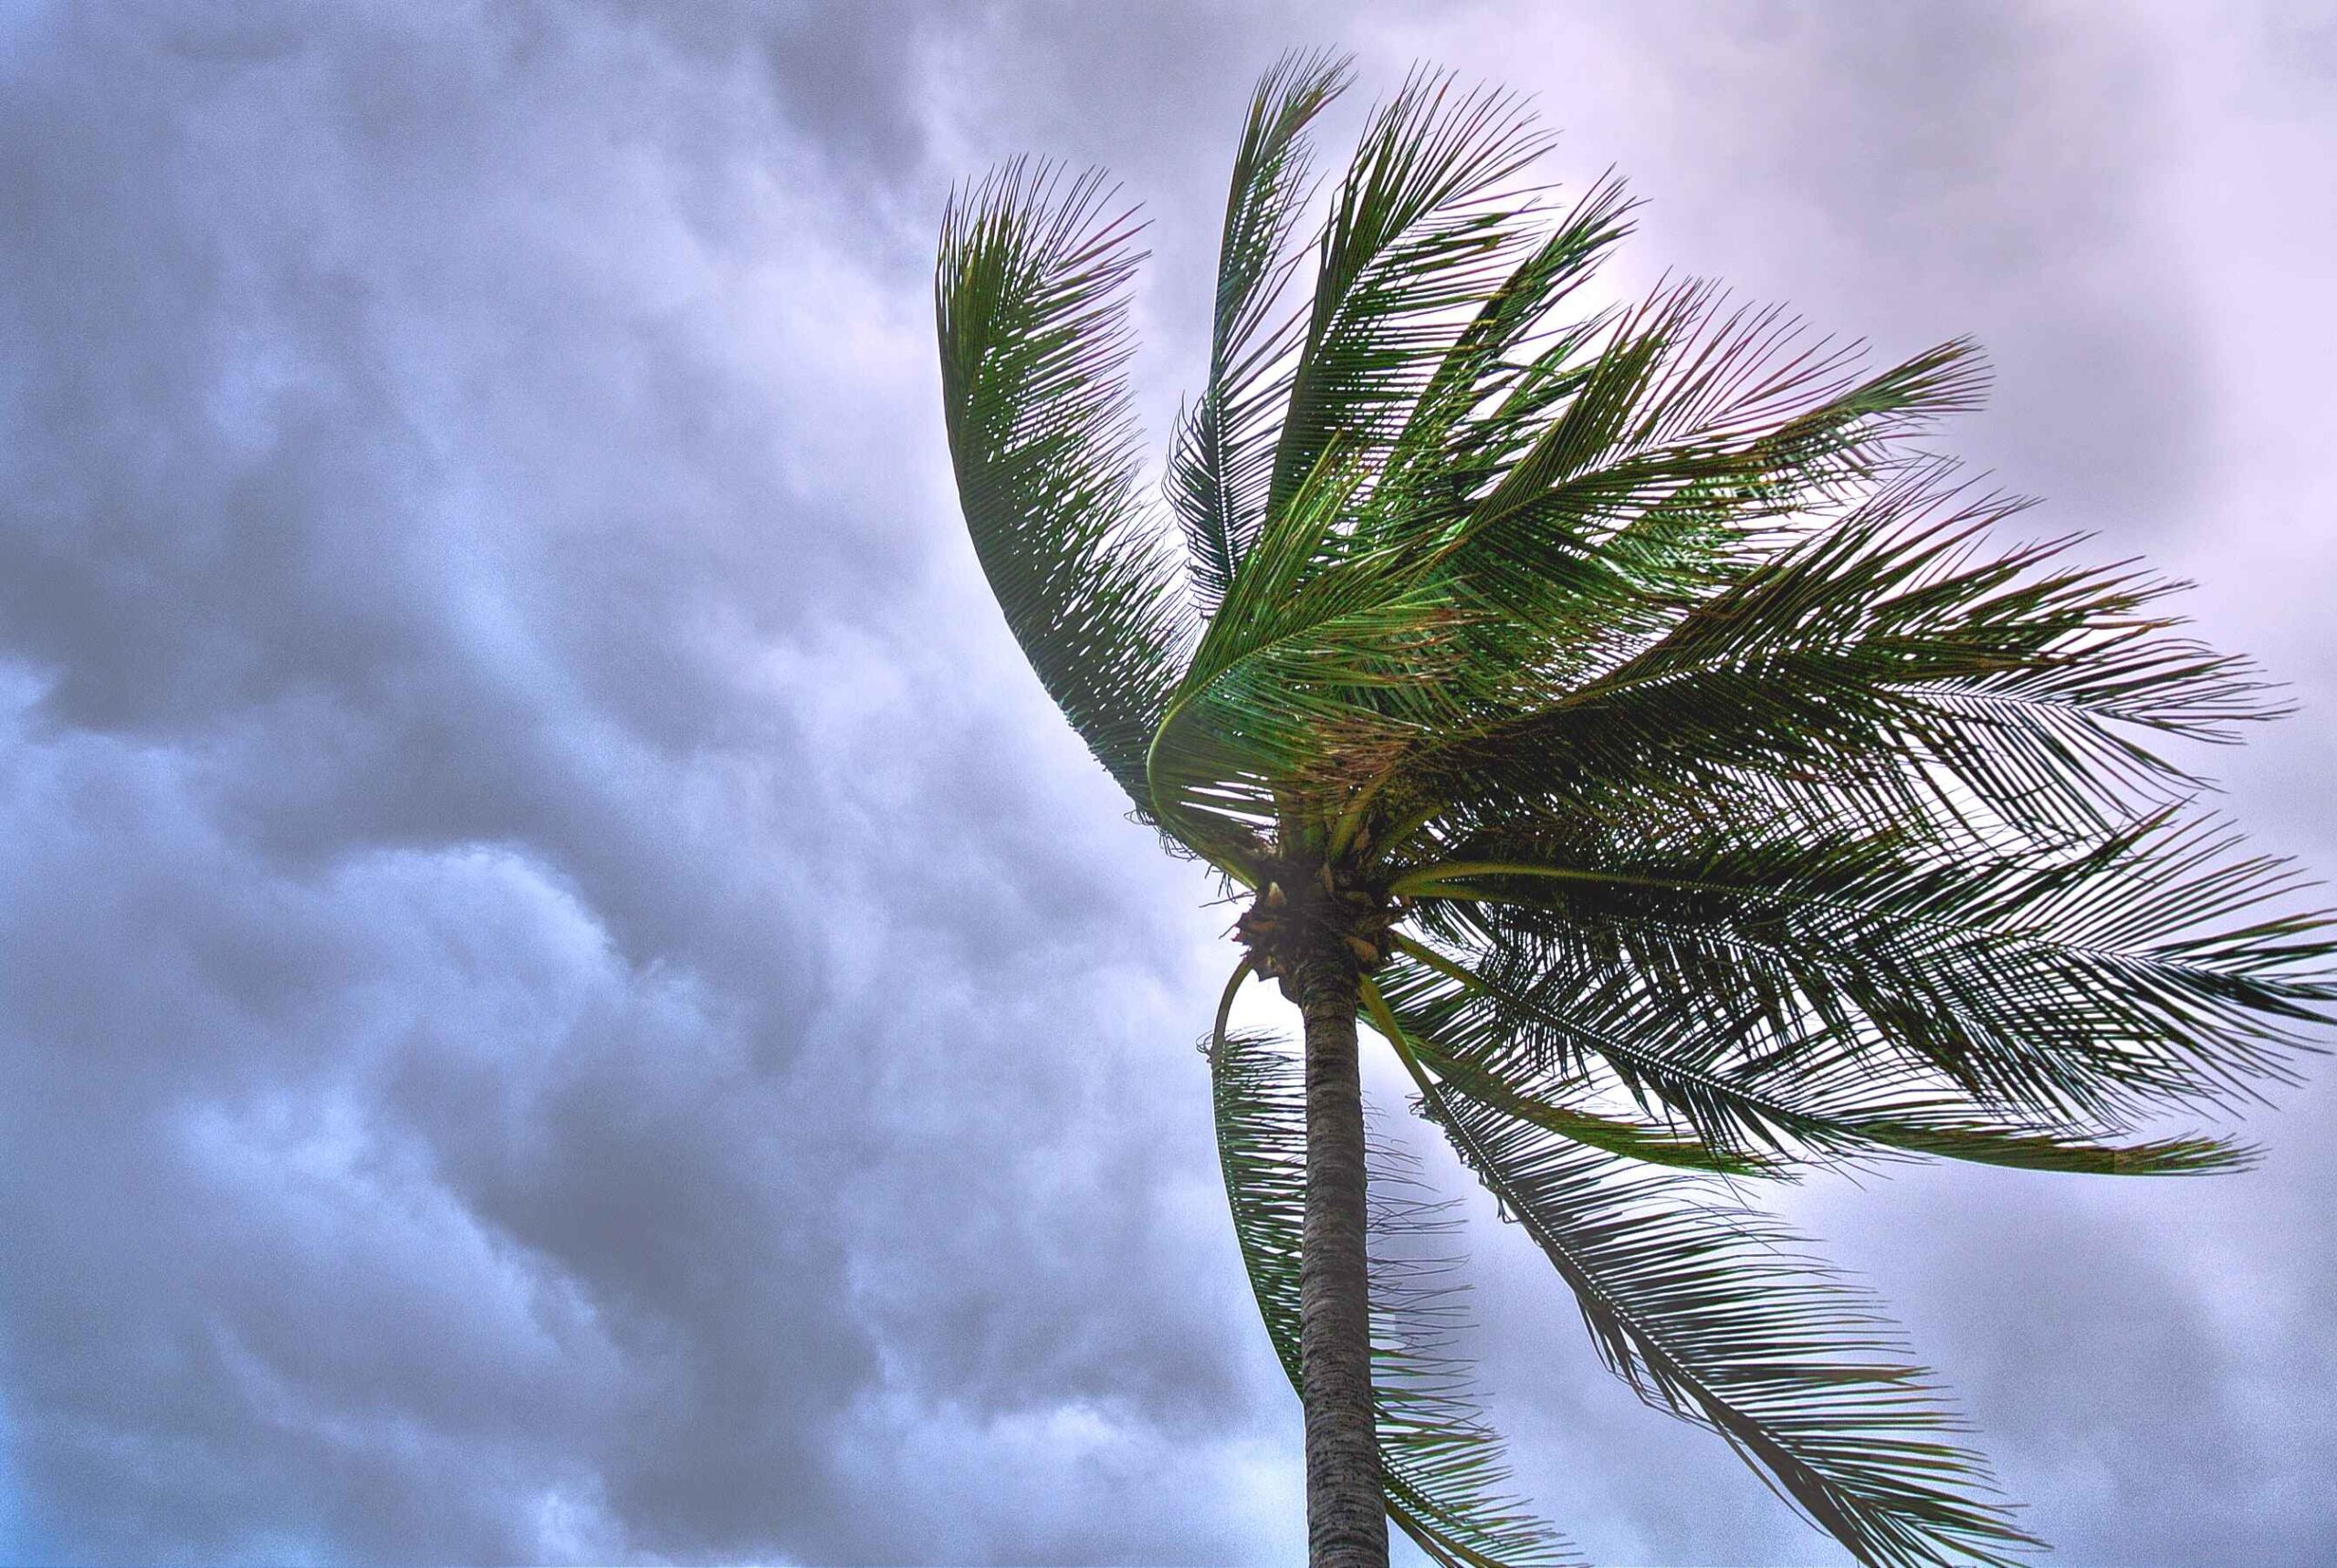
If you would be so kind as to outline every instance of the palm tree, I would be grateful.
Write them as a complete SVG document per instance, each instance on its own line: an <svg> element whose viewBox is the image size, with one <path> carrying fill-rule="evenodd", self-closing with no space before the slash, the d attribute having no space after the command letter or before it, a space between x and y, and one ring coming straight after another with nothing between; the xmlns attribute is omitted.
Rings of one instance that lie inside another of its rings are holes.
<svg viewBox="0 0 2337 1568"><path fill-rule="evenodd" d="M948 436L970 537L1008 622L1044 685L1170 852L1200 859L1248 906L1207 1056L1233 1225L1273 1344L1303 1401L1312 1562L1384 1563L1389 1518L1448 1565L1567 1561L1571 1549L1523 1509L1450 1345L1450 1283L1406 1237L1442 1222L1368 1134L1358 1088L1358 1018L1387 1041L1430 1120L1573 1291L1598 1354L1649 1403L1719 1433L1792 1505L1866 1563L2005 1562L2030 1548L1947 1406L1866 1299L1737 1198L1747 1181L1933 1155L2070 1173L2166 1174L2232 1169L2250 1150L2161 1124L2168 1112L2227 1110L2274 1080L2337 995L2321 918L2278 911L2296 879L2189 809L2199 784L2154 746L2223 738L2272 709L2252 668L2175 634L2159 580L2067 563L2064 545L1992 542L2017 500L1976 491L1916 444L1938 415L1971 406L1983 380L1970 344L1954 340L1878 372L1783 317L1678 281L1628 307L1581 304L1593 267L1628 230L1630 204L1610 179L1561 207L1528 177L1546 140L1518 99L1420 71L1374 112L1307 247L1308 125L1349 80L1344 59L1289 57L1259 83L1233 162L1205 388L1178 423L1162 509L1146 493L1123 372L1137 225L1101 179L1018 162L954 195L942 231L936 294ZM1270 977L1303 1014L1303 1053L1229 1026L1236 990Z"/></svg>

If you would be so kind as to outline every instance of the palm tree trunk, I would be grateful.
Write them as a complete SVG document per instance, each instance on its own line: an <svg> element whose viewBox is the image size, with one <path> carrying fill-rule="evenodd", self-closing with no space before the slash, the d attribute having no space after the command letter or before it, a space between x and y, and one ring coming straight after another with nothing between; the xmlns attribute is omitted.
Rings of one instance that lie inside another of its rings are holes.
<svg viewBox="0 0 2337 1568"><path fill-rule="evenodd" d="M1310 1568L1385 1568L1389 1559L1387 1523L1379 1479L1371 1383L1368 1271L1365 1137L1357 1059L1356 970L1345 951L1330 944L1298 965L1293 977L1304 1018L1306 1110L1306 1176L1301 1280L1301 1350Z"/></svg>

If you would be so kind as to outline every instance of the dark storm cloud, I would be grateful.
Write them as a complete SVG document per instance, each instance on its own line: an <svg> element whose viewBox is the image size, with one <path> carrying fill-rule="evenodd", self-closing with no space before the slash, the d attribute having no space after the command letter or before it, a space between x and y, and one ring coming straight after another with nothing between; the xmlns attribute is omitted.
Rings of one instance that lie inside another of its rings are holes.
<svg viewBox="0 0 2337 1568"><path fill-rule="evenodd" d="M1094 868L1149 859L1012 670L941 531L928 397L920 277L865 275L862 183L912 166L921 132L885 54L906 37L759 12L670 17L453 5L320 20L288 7L156 7L27 21L5 57L6 344L5 940L11 1270L4 1334L20 1556L528 1560L638 1555L1049 1559L1236 1551L1235 1502L1185 1520L1181 1500L1252 1440L1224 1238L1191 1189L1205 1130L1191 1102L1179 908ZM1008 765L1031 729L1070 786ZM1197 1249L1222 1288L1189 1289Z"/></svg>
<svg viewBox="0 0 2337 1568"><path fill-rule="evenodd" d="M2306 517L2328 399L2304 378L2304 215L2233 256L2197 243L2177 212L2220 154L2275 183L2288 154L2330 141L2312 14L2270 11L2227 37L2124 9L1710 5L1687 27L1640 9L457 4L318 11L285 3L19 9L0 36L0 1039L1 1218L16 1260L0 1284L0 1549L17 1558L1271 1562L1294 1552L1294 1418L1232 1259L1191 1040L1223 967L1202 883L1158 857L1020 667L954 521L933 404L926 266L949 183L1022 150L1111 165L1154 217L1139 381L1155 434L1197 349L1225 152L1251 77L1286 44L1350 41L1379 92L1419 54L1538 91L1573 175L1619 162L1653 203L1627 270L1708 269L1895 350L1975 329L2000 367L1996 409L1954 438L2122 553L2143 543L2227 588L2215 626L2327 690L2326 638L2288 603L2330 561ZM1984 1172L1814 1197L1808 1215L1882 1285L1980 1416L2008 1481L2072 1561L2298 1560L2330 1511L2327 1203L2327 1092L2263 1126L2275 1163L2243 1182L2103 1197ZM1527 1484L1603 1559L1823 1559L1717 1444L1642 1411L1599 1374L1546 1266L1494 1224L1478 1234L1486 1363ZM2328 727L2278 734L2237 799L2293 801L2272 842L2337 864L2319 808ZM2254 434L2249 484L2292 510L2248 509L2230 467L2235 424Z"/></svg>

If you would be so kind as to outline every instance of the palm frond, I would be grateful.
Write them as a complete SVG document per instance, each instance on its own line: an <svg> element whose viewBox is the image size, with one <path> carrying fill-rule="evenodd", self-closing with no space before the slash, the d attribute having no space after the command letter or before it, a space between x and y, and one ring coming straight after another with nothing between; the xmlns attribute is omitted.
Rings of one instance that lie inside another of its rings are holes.
<svg viewBox="0 0 2337 1568"><path fill-rule="evenodd" d="M1515 183L1549 142L1521 99L1493 89L1460 92L1449 73L1415 71L1397 95L1373 115L1337 195L1322 238L1310 313L1273 465L1267 509L1277 512L1334 446L1377 454L1386 448L1468 319L1504 279L1534 241L1524 223L1534 199Z"/></svg>
<svg viewBox="0 0 2337 1568"><path fill-rule="evenodd" d="M1305 132L1310 123L1351 81L1352 68L1344 56L1291 53L1276 63L1257 85L1236 155L1221 247L1208 383L1197 404L1180 424L1169 461L1168 489L1185 531L1193 595L1205 616L1220 602L1263 520L1282 406L1286 403L1302 315L1277 315L1284 287L1302 256L1288 246L1309 187L1311 159Z"/></svg>
<svg viewBox="0 0 2337 1568"><path fill-rule="evenodd" d="M1588 596L1584 648L1605 647L1606 668L1586 671L1535 711L1453 727L1400 763L1399 784L1459 819L1514 820L1520 812L1630 812L1717 799L1794 796L1840 825L1974 826L2050 841L2100 830L2197 788L2148 743L2152 734L2204 741L2232 740L2236 725L2280 712L2251 666L2177 635L2159 606L2177 586L2124 569L2090 570L2059 563L2065 541L1989 552L1984 536L2019 502L1961 497L1945 465L1924 464L1902 475L1840 518L1705 594L1641 596L1619 582Z"/></svg>
<svg viewBox="0 0 2337 1568"><path fill-rule="evenodd" d="M1598 331L1601 313L1553 329L1548 321L1556 308L1590 276L1608 250L1630 232L1630 202L1611 174L1594 183L1548 235L1483 301L1425 382L1389 452L1374 496L1375 510L1438 516L1465 501L1514 457L1548 408L1573 391L1575 356Z"/></svg>
<svg viewBox="0 0 2337 1568"><path fill-rule="evenodd" d="M1503 1446L1470 1391L1469 1367L1452 1354L1451 1341L1459 1325L1449 1260L1421 1256L1420 1240L1442 1228L1434 1206L1410 1196L1410 1174L1384 1144L1374 1143L1371 1270L1374 1393L1384 1493L1390 1518L1436 1563L1453 1568L1525 1568L1579 1561L1561 1536L1533 1516L1514 1494ZM1271 1339L1294 1390L1300 1387L1300 1259L1305 1184L1304 1088L1294 1052L1273 1039L1227 1030L1222 1010L1209 1049L1220 1157L1240 1248Z"/></svg>
<svg viewBox="0 0 2337 1568"><path fill-rule="evenodd" d="M1780 501L1807 505L1845 483L1872 476L1893 441L1936 415L1973 406L1982 379L1969 343L1949 342L1873 377L1856 376L1860 347L1812 338L1800 323L1776 308L1728 309L1713 286L1692 279L1666 287L1616 324L1606 349L1584 371L1580 384L1471 509L1464 524L1441 546L1454 570L1494 559L1531 579L1553 558L1562 563L1622 520L1671 500L1684 490L1707 507L1721 498L1714 485L1735 486L1756 521L1776 516Z"/></svg>
<svg viewBox="0 0 2337 1568"><path fill-rule="evenodd" d="M1420 1076L1421 1104L1511 1218L1538 1244L1573 1291L1603 1361L1649 1404L1718 1432L1789 1502L1866 1563L1893 1565L2007 1563L2037 1542L2012 1524L1981 1458L1954 1440L1964 1429L1868 1298L1799 1249L1805 1245L1769 1218L1713 1198L1683 1199L1683 1185L1697 1178L1648 1170L1471 1103Z"/></svg>
<svg viewBox="0 0 2337 1568"><path fill-rule="evenodd" d="M1112 191L1095 172L1066 180L1045 165L1016 162L954 196L945 215L935 283L945 417L962 508L977 554L1009 624L1043 684L1099 759L1148 816L1152 809L1143 767L1147 745L1180 667L1187 638L1172 554L1159 519L1139 507L1133 491L1138 454L1122 369L1131 348L1126 322L1127 281L1138 261L1132 214L1111 208Z"/></svg>
<svg viewBox="0 0 2337 1568"><path fill-rule="evenodd" d="M1745 834L1694 843L1590 840L1565 856L1448 863L1396 884L1402 890L1483 899L1485 929L1517 965L1578 998L1613 985L1682 1035L1721 1040L1716 1019L1735 1028L1737 1055L1769 1073L1815 1077L1821 1067L1855 1073L1920 1063L1989 1107L2117 1125L2165 1108L2226 1107L2260 1083L2292 1080L2291 1056L2311 1045L2300 1029L2327 1019L2337 994L2325 972L2337 949L2321 915L2274 912L2297 887L2295 869L2275 859L2235 855L2235 841L2214 823L2157 815L2060 857L1913 854L1891 841Z"/></svg>
<svg viewBox="0 0 2337 1568"><path fill-rule="evenodd" d="M1700 1150L1704 1169L1741 1161L1748 1174L1777 1175L1802 1162L1866 1162L1883 1157L1944 1157L2017 1168L2109 1175L2184 1175L2244 1168L2256 1158L2252 1148L2198 1134L2121 1141L2112 1129L1983 1104L1942 1073L1825 1041L1805 1041L1790 1071L1745 1046L1759 1022L1708 1005L1683 1010L1650 993L1650 982L1625 968L1594 980L1545 967L1528 974L1497 949L1474 968L1411 939L1398 937L1399 959L1378 985L1425 1064L1450 1088L1502 1111L1499 1097L1472 1092L1478 1079L1528 1095L1620 1092L1657 1118L1653 1133ZM1593 1146L1645 1159L1641 1151L1555 1128Z"/></svg>

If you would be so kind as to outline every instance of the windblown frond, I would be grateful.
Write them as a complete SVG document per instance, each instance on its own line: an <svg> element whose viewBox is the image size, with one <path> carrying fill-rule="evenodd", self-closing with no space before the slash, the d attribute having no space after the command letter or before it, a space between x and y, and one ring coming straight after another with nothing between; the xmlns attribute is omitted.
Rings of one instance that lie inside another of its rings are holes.
<svg viewBox="0 0 2337 1568"><path fill-rule="evenodd" d="M1137 259L1131 215L1110 210L1111 191L1094 172L1065 182L1044 165L1013 163L953 200L944 219L935 284L945 416L963 510L976 550L1007 621L1048 692L1142 812L1151 811L1144 752L1182 661L1181 602L1167 538L1133 496L1137 451L1122 371L1128 353L1126 288Z"/></svg>
<svg viewBox="0 0 2337 1568"><path fill-rule="evenodd" d="M1570 390L1569 371L1605 318L1600 314L1553 328L1550 315L1591 274L1607 251L1628 233L1630 207L1619 181L1609 176L1596 183L1483 302L1443 354L1410 411L1388 455L1375 494L1376 509L1385 517L1407 512L1431 517L1473 495L1487 476L1501 473L1532 435L1538 418Z"/></svg>
<svg viewBox="0 0 2337 1568"><path fill-rule="evenodd" d="M1549 143L1520 98L1493 89L1459 93L1450 74L1416 70L1395 97L1375 113L1337 195L1322 238L1311 308L1275 455L1268 495L1269 514L1283 507L1335 447L1372 456L1385 451L1465 323L1454 315L1476 311L1535 243L1528 224L1534 196L1516 183Z"/></svg>
<svg viewBox="0 0 2337 1568"><path fill-rule="evenodd" d="M1442 1228L1434 1207L1409 1196L1409 1172L1389 1148L1373 1149L1373 1376L1383 1483L1390 1516L1434 1562L1453 1568L1524 1568L1579 1561L1560 1536L1531 1515L1513 1494L1502 1444L1470 1392L1469 1366L1452 1354L1451 1340L1460 1325L1448 1260L1421 1257L1419 1240ZM1300 1386L1300 1255L1305 1187L1305 1105L1294 1052L1273 1039L1221 1030L1209 1045L1220 1156L1241 1249L1270 1336L1294 1389Z"/></svg>
<svg viewBox="0 0 2337 1568"><path fill-rule="evenodd" d="M1378 984L1420 1061L1452 1090L1504 1111L1499 1099L1475 1091L1480 1078L1527 1095L1589 1099L1619 1092L1656 1121L1641 1134L1698 1153L1659 1161L1737 1174L1789 1175L1797 1163L1927 1155L2031 1169L2114 1175L2195 1174L2245 1167L2255 1156L2248 1147L2197 1135L2119 1141L2116 1127L2006 1110L1976 1100L1942 1073L1813 1040L1788 1068L1745 1046L1758 1020L1712 1007L1690 1018L1626 969L1578 985L1571 973L1508 959L1497 949L1473 969L1409 938L1398 941L1401 956ZM1650 1159L1640 1151L1543 1121L1538 1124L1591 1145Z"/></svg>
<svg viewBox="0 0 2337 1568"><path fill-rule="evenodd" d="M2326 977L2334 947L2313 916L2264 913L2295 886L2293 870L2274 860L2234 857L2228 836L2158 816L2059 857L1912 854L1901 842L1745 831L1734 839L1584 836L1571 843L1498 844L1504 858L1459 859L1417 872L1397 885L1480 905L1473 917L1495 967L1577 1008L1630 1009L1712 1065L1722 1051L1749 1077L1818 1084L1836 1076L1871 1083L1926 1071L1986 1112L2060 1126L2080 1122L2116 1127L2164 1109L2223 1105L2258 1082L2287 1080L2300 1026L2325 1018L2337 992Z"/></svg>
<svg viewBox="0 0 2337 1568"><path fill-rule="evenodd" d="M1652 1164L1726 1176L1792 1177L1793 1166L1755 1150L1731 1148L1672 1120L1653 1125L1586 1109L1577 1102L1594 1096L1598 1085L1589 1073L1527 1065L1524 1070L1483 1013L1472 1019L1462 1010L1473 997L1439 985L1443 977L1415 960L1397 965L1392 976L1360 988L1366 1017L1411 1068L1431 1073L1447 1093L1461 1095L1495 1112L1591 1147ZM1400 948L1418 946L1399 937ZM1445 1027L1459 1015L1459 1029Z"/></svg>
<svg viewBox="0 0 2337 1568"><path fill-rule="evenodd" d="M2251 667L2175 635L2156 608L2174 586L2133 572L2059 566L2059 545L1987 552L1985 532L2015 505L1993 497L1960 505L1942 465L1917 465L1840 517L1701 596L1644 595L1621 580L1577 609L1580 671L1534 711L1451 727L1393 765L1387 790L1462 822L1512 821L1525 813L1586 818L1712 804L1788 803L1833 824L2012 831L2044 843L2097 831L2196 787L2146 743L2152 734L2214 741L2233 739L2235 724L2275 713Z"/></svg>
<svg viewBox="0 0 2337 1568"><path fill-rule="evenodd" d="M1197 405L1180 424L1169 465L1169 491L1184 527L1194 596L1205 615L1221 601L1261 527L1302 316L1280 311L1285 284L1301 258L1288 245L1306 198L1312 163L1305 132L1311 120L1350 82L1351 68L1343 57L1291 54L1278 62L1258 83L1235 161L1220 256L1208 383Z"/></svg>
<svg viewBox="0 0 2337 1568"><path fill-rule="evenodd" d="M2011 1524L1981 1458L1953 1440L1963 1429L1870 1301L1800 1249L1802 1243L1771 1220L1682 1188L1698 1178L1650 1171L1475 1105L1422 1077L1423 1105L1510 1218L1537 1243L1572 1290L1603 1360L1649 1403L1720 1433L1804 1514L1871 1564L2002 1563L2036 1542Z"/></svg>

